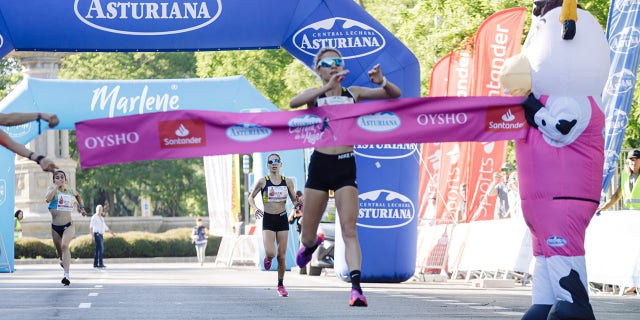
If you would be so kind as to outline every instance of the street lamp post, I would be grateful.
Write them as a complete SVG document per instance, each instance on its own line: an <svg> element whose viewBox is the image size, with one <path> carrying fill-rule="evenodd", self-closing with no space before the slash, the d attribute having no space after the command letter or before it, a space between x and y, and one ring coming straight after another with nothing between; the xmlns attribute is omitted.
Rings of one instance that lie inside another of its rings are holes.
<svg viewBox="0 0 640 320"><path fill-rule="evenodd" d="M242 167L244 175L244 182L245 208L244 219L245 223L249 223L250 214L249 213L249 207L250 207L248 199L250 194L249 189L249 177L248 175L250 171L250 160L248 155L243 155L242 160Z"/></svg>

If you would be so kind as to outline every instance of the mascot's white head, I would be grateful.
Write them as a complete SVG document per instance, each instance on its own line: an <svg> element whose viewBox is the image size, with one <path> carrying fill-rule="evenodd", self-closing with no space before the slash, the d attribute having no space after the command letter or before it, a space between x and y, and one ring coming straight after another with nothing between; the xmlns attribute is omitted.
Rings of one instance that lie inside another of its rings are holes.
<svg viewBox="0 0 640 320"><path fill-rule="evenodd" d="M605 38L602 26L598 22L589 12L577 8L576 0L559 1L563 7L544 7L540 9L541 15L534 17L531 28L523 49L523 54L527 56L532 70L532 92L537 95L576 95L600 97L606 82L609 70L609 65L600 62L609 60L609 49L606 41L598 41ZM566 40L567 35L566 20L575 22L574 36ZM536 3L557 3L558 0L536 1Z"/></svg>
<svg viewBox="0 0 640 320"><path fill-rule="evenodd" d="M600 63L609 59L609 48L599 38L605 39L602 27L592 15L586 11L577 8L576 0L535 0L534 4L532 25L527 37L522 53L507 60L504 65L500 80L506 92L512 95L526 95L531 90L536 96L545 95L578 95L600 97L608 76L609 65ZM573 24L573 30L568 30L572 27L564 27ZM525 76L528 70L531 77Z"/></svg>
<svg viewBox="0 0 640 320"><path fill-rule="evenodd" d="M549 140L546 133L545 138L550 144L559 146L569 144L587 127L591 113L591 108L577 108L578 105L584 105L584 99L589 96L593 97L599 105L602 92L608 77L609 65L601 61L609 61L609 48L602 27L589 12L579 9L575 0L534 0L533 21L521 54L508 59L505 63L500 77L501 83L507 93L514 95L525 95L531 92L538 98L542 96L549 96L548 112L544 116L550 119L543 119L548 123L554 123L562 117L567 116L567 121L577 120L571 132L573 139L566 136L562 138L563 142ZM576 103L569 103L574 98ZM528 70L529 77L525 76Z"/></svg>

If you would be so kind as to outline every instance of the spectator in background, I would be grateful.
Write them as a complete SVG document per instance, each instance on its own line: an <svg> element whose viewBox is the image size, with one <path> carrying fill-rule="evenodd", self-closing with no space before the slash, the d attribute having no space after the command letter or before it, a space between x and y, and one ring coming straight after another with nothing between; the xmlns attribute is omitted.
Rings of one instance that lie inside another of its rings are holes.
<svg viewBox="0 0 640 320"><path fill-rule="evenodd" d="M514 171L514 167L510 164L505 162L501 167L500 172L496 172L493 179L492 183L489 187L487 193L488 196L498 196L495 208L494 219L502 219L508 217L509 210L508 187L507 180L511 172Z"/></svg>
<svg viewBox="0 0 640 320"><path fill-rule="evenodd" d="M245 226L244 215L240 212L238 212L236 216L238 221L235 227L235 235L237 236L244 235L245 233Z"/></svg>
<svg viewBox="0 0 640 320"><path fill-rule="evenodd" d="M621 178L619 186L610 199L603 205L596 210L598 214L602 211L606 210L612 206L622 197L623 203L623 209L633 209L635 210L640 209L640 187L637 183L640 172L640 149L635 149L629 152L624 169L620 173Z"/></svg>
<svg viewBox="0 0 640 320"><path fill-rule="evenodd" d="M201 266L204 264L206 247L208 238L208 230L203 224L203 220L200 216L196 220L197 226L193 227L192 236L192 243L195 245L198 261Z"/></svg>
<svg viewBox="0 0 640 320"><path fill-rule="evenodd" d="M296 193L294 206L288 220L290 225L291 224L296 223L296 230L299 234L301 232L301 228L303 213L303 208L304 202L303 195L302 191L298 190Z"/></svg>
<svg viewBox="0 0 640 320"><path fill-rule="evenodd" d="M515 170L509 174L509 177L507 182L508 190L508 196L509 208L507 216L513 218L519 218L523 219L521 203L518 180L518 174Z"/></svg>
<svg viewBox="0 0 640 320"><path fill-rule="evenodd" d="M22 210L17 210L14 214L14 240L20 238L22 238L22 231L21 220L22 220L24 216Z"/></svg>
<svg viewBox="0 0 640 320"><path fill-rule="evenodd" d="M465 183L461 183L459 187L459 196L460 198L458 202L458 206L456 212L456 218L457 223L463 223L467 222L467 184Z"/></svg>
<svg viewBox="0 0 640 320"><path fill-rule="evenodd" d="M107 267L103 264L104 247L104 234L106 231L110 232L113 236L117 236L114 232L109 229L105 221L107 215L107 211L109 207L108 202L104 205L97 205L95 213L91 218L89 227L90 233L93 237L95 246L93 268L103 269Z"/></svg>
<svg viewBox="0 0 640 320"><path fill-rule="evenodd" d="M437 209L436 204L436 200L437 200L435 191L429 195L429 198L427 206L425 210L425 212L421 220L421 224L424 225L424 224L433 225L435 224Z"/></svg>

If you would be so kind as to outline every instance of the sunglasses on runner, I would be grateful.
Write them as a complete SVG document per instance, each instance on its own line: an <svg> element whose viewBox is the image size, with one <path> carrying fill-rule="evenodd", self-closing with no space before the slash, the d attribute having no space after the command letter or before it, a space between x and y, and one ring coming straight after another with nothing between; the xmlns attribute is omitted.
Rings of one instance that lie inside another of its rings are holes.
<svg viewBox="0 0 640 320"><path fill-rule="evenodd" d="M333 66L334 65L337 67L343 66L344 62L342 58L325 58L318 62L318 67L324 67L328 68Z"/></svg>
<svg viewBox="0 0 640 320"><path fill-rule="evenodd" d="M277 164L281 163L280 159L270 159L269 161L268 159L268 164Z"/></svg>

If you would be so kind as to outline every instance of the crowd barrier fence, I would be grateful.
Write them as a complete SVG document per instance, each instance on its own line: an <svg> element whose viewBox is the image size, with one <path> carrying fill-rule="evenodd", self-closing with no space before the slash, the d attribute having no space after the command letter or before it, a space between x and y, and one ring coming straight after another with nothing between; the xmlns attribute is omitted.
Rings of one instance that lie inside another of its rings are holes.
<svg viewBox="0 0 640 320"><path fill-rule="evenodd" d="M521 218L478 221L470 223L454 224L441 221L423 223L419 226L416 267L416 273L418 280L425 274L445 274L451 279L464 279L468 280L488 278L514 279L523 285L527 284L533 271L534 260L532 255L531 236L528 228ZM587 230L585 241L587 272L592 292L621 293L632 287L640 287L640 240L637 233L640 228L640 210L624 210L620 211L606 211L593 218Z"/></svg>

